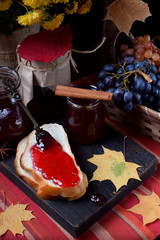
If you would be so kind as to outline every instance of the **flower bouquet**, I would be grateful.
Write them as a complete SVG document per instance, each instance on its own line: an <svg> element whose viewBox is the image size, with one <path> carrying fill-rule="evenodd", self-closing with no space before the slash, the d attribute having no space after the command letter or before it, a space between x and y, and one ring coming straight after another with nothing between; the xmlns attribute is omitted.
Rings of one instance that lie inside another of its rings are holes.
<svg viewBox="0 0 160 240"><path fill-rule="evenodd" d="M15 30L23 26L30 26L39 22L43 29L49 30L53 30L57 28L62 24L63 24L68 17L73 14L85 14L90 11L92 4L92 0L0 0L0 33L3 33L7 35L11 34Z"/></svg>
<svg viewBox="0 0 160 240"><path fill-rule="evenodd" d="M70 20L72 15L77 14L85 14L90 11L92 4L92 0L0 0L0 66L7 66L15 68L17 66L16 57L16 49L18 44L29 35L39 32L40 28L52 31L57 28L61 25L65 25Z"/></svg>

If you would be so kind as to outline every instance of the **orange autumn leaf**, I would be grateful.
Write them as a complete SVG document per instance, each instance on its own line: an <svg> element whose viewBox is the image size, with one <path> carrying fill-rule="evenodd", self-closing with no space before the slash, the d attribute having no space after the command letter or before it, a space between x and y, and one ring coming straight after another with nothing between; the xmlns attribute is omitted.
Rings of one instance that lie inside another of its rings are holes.
<svg viewBox="0 0 160 240"><path fill-rule="evenodd" d="M158 195L157 196L155 192L152 192L152 194L148 196L145 196L137 193L135 194L139 200L139 203L135 205L129 209L127 209L127 210L132 212L138 214L142 215L143 219L143 223L146 224L153 222L157 219L160 219L160 199Z"/></svg>
<svg viewBox="0 0 160 240"><path fill-rule="evenodd" d="M133 178L139 180L140 180L139 176L137 172L137 168L142 166L131 162L126 162L124 158L124 156L122 152L113 151L103 147L104 153L105 154L101 154L95 155L90 159L88 161L96 165L98 167L97 168L93 174L93 176L91 180L90 181L98 180L99 181L107 180L111 180L115 186L117 190L128 183L129 179Z"/></svg>
<svg viewBox="0 0 160 240"><path fill-rule="evenodd" d="M140 0L116 0L108 6L107 11L108 9L107 14L104 20L110 20L114 22L120 32L123 32L127 34L128 35L132 26L132 25L136 20L143 21L149 16L151 15L150 11L149 10L148 4Z"/></svg>
<svg viewBox="0 0 160 240"><path fill-rule="evenodd" d="M0 236L4 234L9 230L14 234L14 235L19 234L23 235L23 230L24 232L25 228L22 223L22 221L29 221L34 218L35 218L29 210L25 210L28 205L29 204L19 204L19 203L15 205L12 204L7 208L5 212L1 212L0 215Z"/></svg>

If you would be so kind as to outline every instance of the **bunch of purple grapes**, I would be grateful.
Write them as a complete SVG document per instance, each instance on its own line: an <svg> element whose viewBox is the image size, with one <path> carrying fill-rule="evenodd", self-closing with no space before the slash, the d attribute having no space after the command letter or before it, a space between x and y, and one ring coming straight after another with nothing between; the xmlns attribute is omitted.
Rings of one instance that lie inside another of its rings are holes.
<svg viewBox="0 0 160 240"><path fill-rule="evenodd" d="M156 111L160 112L160 74L156 66L151 64L147 59L140 61L140 60L135 62L134 56L126 56L117 63L108 64L104 65L103 69L99 72L98 76L99 80L97 83L97 85L100 90L113 93L113 100L116 105L124 111L131 112L135 104L141 104L148 107L153 109ZM139 70L144 73L148 75L152 80L149 84L143 75L134 70Z"/></svg>

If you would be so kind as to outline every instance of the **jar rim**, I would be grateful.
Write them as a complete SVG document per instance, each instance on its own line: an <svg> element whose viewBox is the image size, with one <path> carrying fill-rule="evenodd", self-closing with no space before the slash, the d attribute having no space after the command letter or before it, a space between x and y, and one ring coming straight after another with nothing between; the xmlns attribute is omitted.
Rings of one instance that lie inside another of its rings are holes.
<svg viewBox="0 0 160 240"><path fill-rule="evenodd" d="M13 80L14 81L14 85L16 89L18 89L20 85L21 80L20 79L19 75L15 69L8 67L4 66L0 66L0 96L2 97L7 95L10 94L10 91L5 89L3 86L2 81L3 77L7 77Z"/></svg>
<svg viewBox="0 0 160 240"><path fill-rule="evenodd" d="M83 108L88 109L93 108L93 107L98 105L100 102L100 100L94 99L84 99L69 97L67 97L67 103L71 105L76 108ZM97 86L94 85L89 83L80 83L72 85L72 87L78 87L87 89L91 89L96 91L98 89ZM82 101L86 101L86 104L82 104L81 105Z"/></svg>

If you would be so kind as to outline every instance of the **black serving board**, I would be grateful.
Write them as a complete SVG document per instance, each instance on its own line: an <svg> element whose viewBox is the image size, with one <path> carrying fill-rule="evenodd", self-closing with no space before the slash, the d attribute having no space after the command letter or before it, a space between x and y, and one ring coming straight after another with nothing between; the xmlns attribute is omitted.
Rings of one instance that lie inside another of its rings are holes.
<svg viewBox="0 0 160 240"><path fill-rule="evenodd" d="M0 161L0 171L4 174L25 193L45 211L72 235L77 238L82 234L89 228L106 213L110 210L126 196L130 192L140 185L144 181L156 171L158 161L155 156L150 153L129 139L127 138L125 141L125 150L126 161L133 162L142 166L142 167L137 169L140 177L142 181L130 179L127 185L122 187L115 193L115 187L110 180L106 180L101 182L97 181L90 182L86 194L81 198L77 200L69 202L69 201L63 199L51 200L44 200L37 197L35 190L18 177L15 171L14 166L14 161L15 153L11 157L4 161ZM121 151L123 152L124 148L124 136L107 126L106 127L103 138L97 143L89 145L81 145L71 142L70 141L71 148L80 167L86 173L89 180L91 179L96 166L86 161L96 154L102 154L103 152L102 146L103 146L112 150ZM95 193L101 194L107 199L106 203L102 206L98 206L90 201L90 194Z"/></svg>

